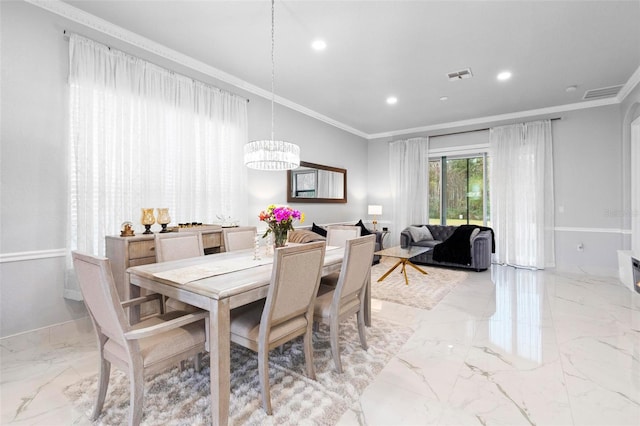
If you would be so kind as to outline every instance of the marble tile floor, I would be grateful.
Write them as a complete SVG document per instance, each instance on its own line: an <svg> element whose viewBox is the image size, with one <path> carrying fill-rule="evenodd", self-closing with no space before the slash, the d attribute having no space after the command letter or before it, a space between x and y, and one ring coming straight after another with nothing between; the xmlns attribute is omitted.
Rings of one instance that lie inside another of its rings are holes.
<svg viewBox="0 0 640 426"><path fill-rule="evenodd" d="M640 425L640 294L633 293L616 279L494 266L491 271L472 273L432 310L427 311L382 301L373 300L374 318L381 317L410 325L416 332L361 396L358 405L341 417L341 425ZM90 324L81 322L65 325L18 339L3 339L0 343L0 424L74 425L90 424L86 414L74 409L62 392L65 387L97 371L97 354Z"/></svg>

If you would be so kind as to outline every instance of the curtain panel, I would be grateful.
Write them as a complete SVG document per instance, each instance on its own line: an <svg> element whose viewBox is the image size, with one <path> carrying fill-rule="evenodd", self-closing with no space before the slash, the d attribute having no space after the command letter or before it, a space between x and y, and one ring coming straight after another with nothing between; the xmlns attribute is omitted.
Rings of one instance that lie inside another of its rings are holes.
<svg viewBox="0 0 640 426"><path fill-rule="evenodd" d="M555 266L554 227L553 160L551 125L550 120L541 121L491 128L490 133L490 174L491 224L495 231L496 245L495 261L498 263L521 267L540 269Z"/></svg>
<svg viewBox="0 0 640 426"><path fill-rule="evenodd" d="M391 188L391 194L393 206L392 215L394 224L398 227L397 232L391 233L391 245L398 245L400 232L410 224L427 224L429 217L429 206L428 202L429 186L429 137L420 137L391 142L389 146L389 164Z"/></svg>
<svg viewBox="0 0 640 426"><path fill-rule="evenodd" d="M141 231L140 219L142 207L168 207L173 223L197 221L210 224L219 214L245 221L248 202L246 191L246 171L242 164L242 149L247 140L247 106L246 99L162 68L141 59L77 35L71 35L69 45L69 85L70 107L68 230L68 248L100 255L105 254L105 236L119 233L122 222L130 221ZM72 276L72 264L69 254L67 263L68 277L65 297L80 300L80 294Z"/></svg>

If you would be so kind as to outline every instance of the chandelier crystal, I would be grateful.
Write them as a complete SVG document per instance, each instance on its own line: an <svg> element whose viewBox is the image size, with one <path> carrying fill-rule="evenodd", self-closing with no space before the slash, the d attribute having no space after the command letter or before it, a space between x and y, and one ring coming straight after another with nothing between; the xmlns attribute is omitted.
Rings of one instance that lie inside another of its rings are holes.
<svg viewBox="0 0 640 426"><path fill-rule="evenodd" d="M247 143L244 147L244 161L246 166L250 168L260 170L277 171L293 169L298 167L300 162L300 151L297 145L285 141L273 140L258 140Z"/></svg>
<svg viewBox="0 0 640 426"><path fill-rule="evenodd" d="M247 167L258 170L274 171L278 171L294 169L298 167L300 163L300 148L295 144L280 140L275 140L274 135L274 109L275 93L274 89L275 73L274 51L275 43L275 0L271 0L271 64L272 68L271 79L271 139L251 141L244 146L244 163Z"/></svg>

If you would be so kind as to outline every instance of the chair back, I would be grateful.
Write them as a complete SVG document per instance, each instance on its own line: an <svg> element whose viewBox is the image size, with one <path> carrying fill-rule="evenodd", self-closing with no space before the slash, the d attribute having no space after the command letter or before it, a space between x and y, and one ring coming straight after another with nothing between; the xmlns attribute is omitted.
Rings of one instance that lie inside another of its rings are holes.
<svg viewBox="0 0 640 426"><path fill-rule="evenodd" d="M223 228L223 234L224 244L226 252L254 248L255 244L255 237L257 233L257 227L242 227L240 228Z"/></svg>
<svg viewBox="0 0 640 426"><path fill-rule="evenodd" d="M364 236L346 241L345 253L338 281L336 287L333 303L337 303L338 300L347 298L362 291L370 275L371 266L375 249L375 234Z"/></svg>
<svg viewBox="0 0 640 426"><path fill-rule="evenodd" d="M271 281L261 321L261 328L264 326L269 328L283 322L312 312L314 300L319 287L325 253L325 242L316 242L296 246L280 248L275 250L274 260Z"/></svg>
<svg viewBox="0 0 640 426"><path fill-rule="evenodd" d="M327 246L346 247L346 241L351 239L360 237L361 233L361 229L359 226L345 225L331 225L327 227Z"/></svg>
<svg viewBox="0 0 640 426"><path fill-rule="evenodd" d="M72 256L74 268L85 304L99 332L125 347L124 332L129 330L128 323L117 292L108 258L94 256L73 251Z"/></svg>
<svg viewBox="0 0 640 426"><path fill-rule="evenodd" d="M204 248L201 233L179 233L155 234L155 250L157 263L194 257L204 256Z"/></svg>

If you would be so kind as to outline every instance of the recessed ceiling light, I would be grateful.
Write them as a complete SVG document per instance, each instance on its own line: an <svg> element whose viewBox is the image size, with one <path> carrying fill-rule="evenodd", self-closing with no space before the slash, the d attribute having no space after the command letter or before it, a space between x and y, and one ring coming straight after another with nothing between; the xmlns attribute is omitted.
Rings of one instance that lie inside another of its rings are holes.
<svg viewBox="0 0 640 426"><path fill-rule="evenodd" d="M447 101L448 99L448 97L447 96L443 96L438 99L441 101Z"/></svg>
<svg viewBox="0 0 640 426"><path fill-rule="evenodd" d="M573 92L577 90L577 86L575 85L570 85L572 86L568 86L565 90L567 92Z"/></svg>
<svg viewBox="0 0 640 426"><path fill-rule="evenodd" d="M503 81L510 79L512 75L511 72L507 71L503 71L498 74L497 77L498 80Z"/></svg>
<svg viewBox="0 0 640 426"><path fill-rule="evenodd" d="M398 100L396 97L392 96L391 96L386 99L387 104L392 105L396 104Z"/></svg>
<svg viewBox="0 0 640 426"><path fill-rule="evenodd" d="M316 39L318 40L313 41L312 46L313 49L317 51L321 51L325 49L326 47L327 46L325 41L320 39Z"/></svg>

